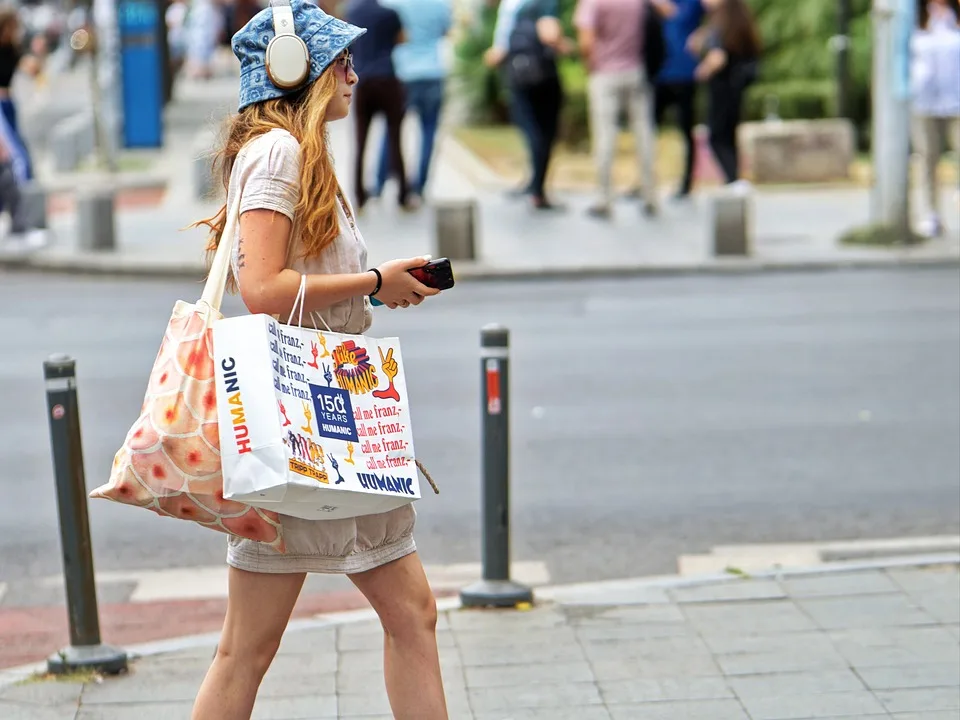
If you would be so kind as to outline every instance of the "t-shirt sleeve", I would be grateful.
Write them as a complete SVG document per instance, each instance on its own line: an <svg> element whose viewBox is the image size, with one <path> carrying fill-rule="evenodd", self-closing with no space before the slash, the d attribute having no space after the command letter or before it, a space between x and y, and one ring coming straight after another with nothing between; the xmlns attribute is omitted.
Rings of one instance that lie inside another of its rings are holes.
<svg viewBox="0 0 960 720"><path fill-rule="evenodd" d="M573 19L575 27L582 30L593 30L596 26L596 4L595 0L579 0L576 7Z"/></svg>
<svg viewBox="0 0 960 720"><path fill-rule="evenodd" d="M237 160L241 195L240 213L258 209L272 210L283 214L293 221L295 208L298 202L300 193L300 149L298 141L289 134L269 133L252 141L241 153Z"/></svg>

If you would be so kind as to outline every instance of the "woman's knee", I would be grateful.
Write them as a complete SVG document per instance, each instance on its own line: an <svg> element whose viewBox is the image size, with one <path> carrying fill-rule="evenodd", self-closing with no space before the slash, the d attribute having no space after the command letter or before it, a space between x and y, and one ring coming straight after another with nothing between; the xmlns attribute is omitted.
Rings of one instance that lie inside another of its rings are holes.
<svg viewBox="0 0 960 720"><path fill-rule="evenodd" d="M398 596L397 600L391 608L380 617L386 635L396 638L420 635L425 633L434 634L436 630L438 615L435 597L428 586L415 592Z"/></svg>
<svg viewBox="0 0 960 720"><path fill-rule="evenodd" d="M254 643L246 639L226 636L221 639L216 651L216 662L228 664L234 672L245 673L252 679L261 679L265 675L277 653L280 645L280 638L262 638Z"/></svg>

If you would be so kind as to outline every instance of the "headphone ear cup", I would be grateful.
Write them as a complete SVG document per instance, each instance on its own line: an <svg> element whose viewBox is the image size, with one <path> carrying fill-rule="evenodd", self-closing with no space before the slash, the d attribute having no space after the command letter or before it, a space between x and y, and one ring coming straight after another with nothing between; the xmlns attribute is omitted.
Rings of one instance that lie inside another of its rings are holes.
<svg viewBox="0 0 960 720"><path fill-rule="evenodd" d="M281 90L292 90L303 84L309 76L310 64L309 51L301 38L295 35L280 35L273 38L268 45L265 56L265 65L268 76L273 84Z"/></svg>

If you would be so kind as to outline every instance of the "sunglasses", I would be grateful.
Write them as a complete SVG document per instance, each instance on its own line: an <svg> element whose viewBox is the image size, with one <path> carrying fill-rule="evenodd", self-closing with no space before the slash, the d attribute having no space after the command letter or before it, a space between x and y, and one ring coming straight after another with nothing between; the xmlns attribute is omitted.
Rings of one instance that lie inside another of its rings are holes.
<svg viewBox="0 0 960 720"><path fill-rule="evenodd" d="M352 54L348 52L344 52L333 61L335 65L346 72L348 72L354 68L354 62Z"/></svg>

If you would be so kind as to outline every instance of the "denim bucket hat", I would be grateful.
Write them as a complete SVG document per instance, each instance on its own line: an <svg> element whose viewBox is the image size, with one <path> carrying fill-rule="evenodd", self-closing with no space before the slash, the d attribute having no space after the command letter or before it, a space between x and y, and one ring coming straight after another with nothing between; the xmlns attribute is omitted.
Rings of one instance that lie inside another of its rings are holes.
<svg viewBox="0 0 960 720"><path fill-rule="evenodd" d="M273 10L269 7L259 12L233 36L232 43L233 50L240 63L241 69L238 111L252 104L282 97L295 91L279 89L271 81L265 69L266 48L274 37ZM315 81L340 53L346 49L359 37L367 31L329 15L315 5L305 0L291 0L296 33L305 42L310 55L310 71L304 86Z"/></svg>

